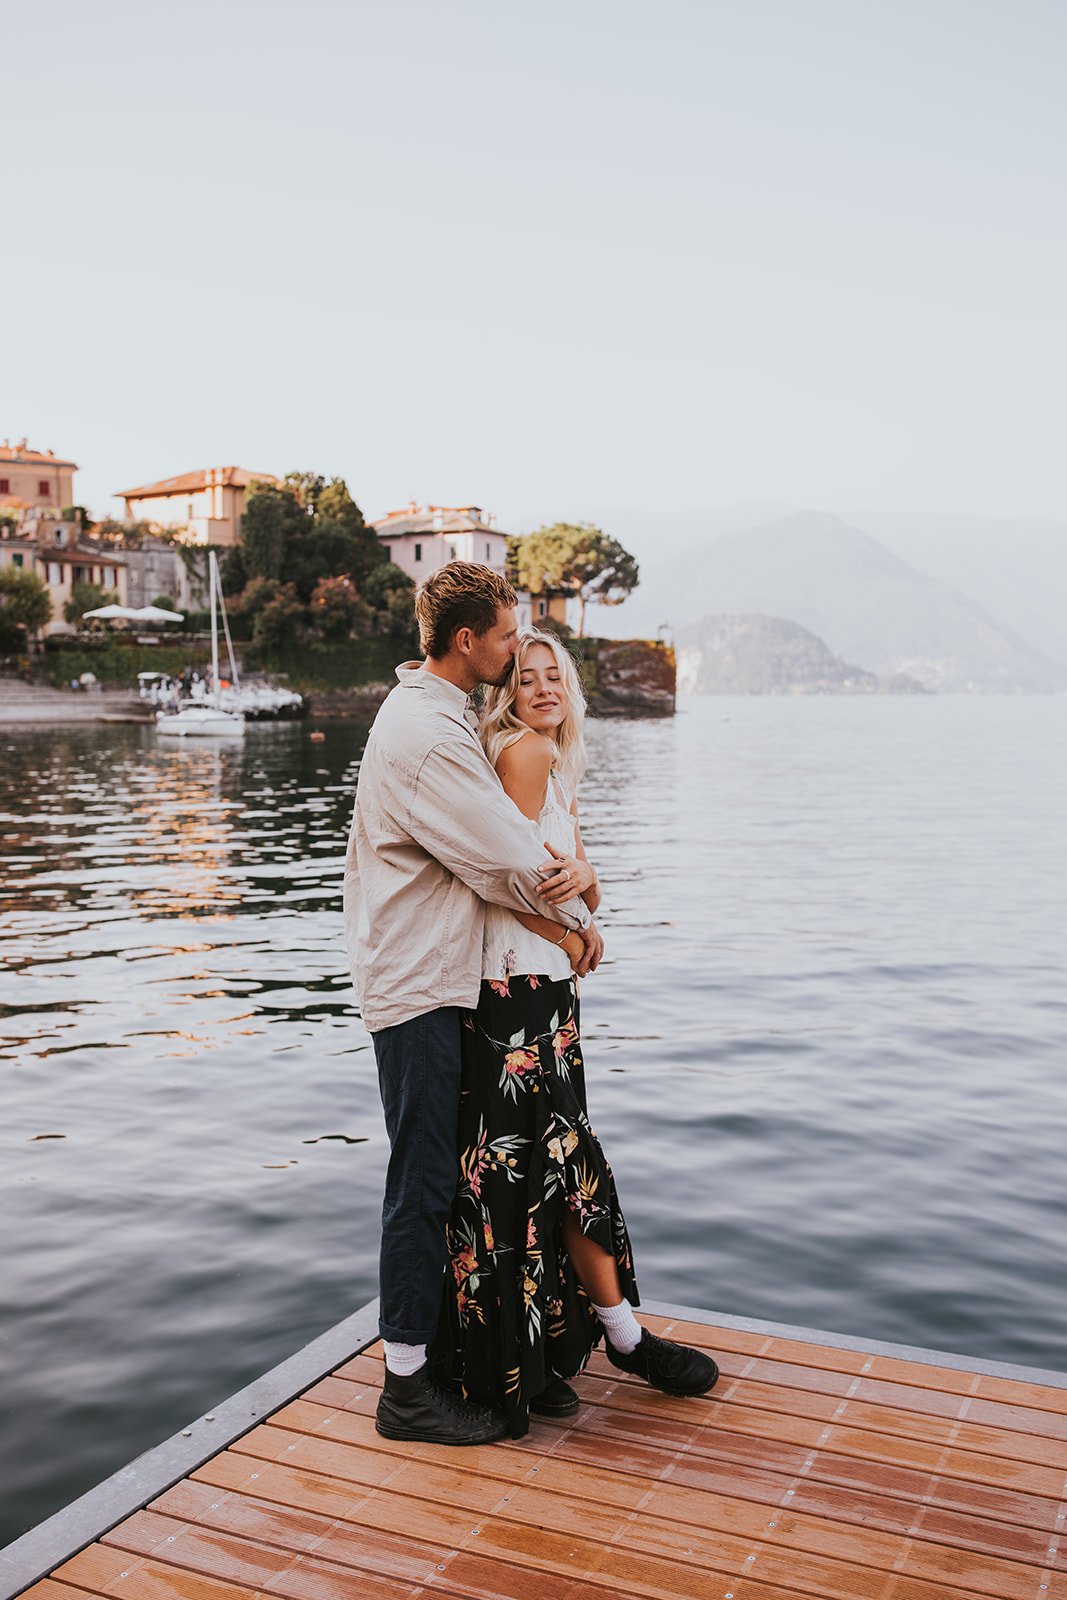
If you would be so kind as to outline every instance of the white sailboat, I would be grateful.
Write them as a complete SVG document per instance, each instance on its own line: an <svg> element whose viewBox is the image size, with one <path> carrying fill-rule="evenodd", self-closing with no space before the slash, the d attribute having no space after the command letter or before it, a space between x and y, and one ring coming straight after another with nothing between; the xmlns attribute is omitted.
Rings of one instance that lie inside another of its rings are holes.
<svg viewBox="0 0 1067 1600"><path fill-rule="evenodd" d="M239 689L236 667L215 551L209 550L209 577L212 654L211 690L207 700L183 704L176 712L160 712L157 716L157 729L162 734L179 737L205 735L243 735L245 731L244 716L238 711L225 709L221 702L218 654L218 610L221 614L228 653L231 682L235 689Z"/></svg>

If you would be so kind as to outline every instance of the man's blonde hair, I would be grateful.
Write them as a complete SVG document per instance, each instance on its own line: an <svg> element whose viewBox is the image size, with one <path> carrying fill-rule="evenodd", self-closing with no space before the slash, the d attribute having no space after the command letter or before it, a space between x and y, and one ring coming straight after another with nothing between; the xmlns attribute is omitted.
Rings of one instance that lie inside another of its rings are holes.
<svg viewBox="0 0 1067 1600"><path fill-rule="evenodd" d="M496 624L499 610L517 605L517 594L507 580L486 565L452 560L431 575L415 594L415 612L419 627L421 648L426 656L438 660L448 654L456 630L466 627L481 638Z"/></svg>

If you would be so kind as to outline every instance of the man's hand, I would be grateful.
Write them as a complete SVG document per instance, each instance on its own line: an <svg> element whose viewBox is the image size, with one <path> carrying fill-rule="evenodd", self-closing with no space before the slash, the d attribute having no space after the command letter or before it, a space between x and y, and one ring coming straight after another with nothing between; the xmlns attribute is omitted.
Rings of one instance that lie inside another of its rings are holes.
<svg viewBox="0 0 1067 1600"><path fill-rule="evenodd" d="M591 922L585 929L577 930L576 935L584 944L584 952L576 964L572 957L572 967L576 976L582 977L596 970L604 951L604 941L595 925Z"/></svg>
<svg viewBox="0 0 1067 1600"><path fill-rule="evenodd" d="M547 841L545 847L554 859L540 869L545 876L544 882L537 889L536 894L550 904L560 904L584 892L595 880L595 873L589 862L575 856L565 856Z"/></svg>

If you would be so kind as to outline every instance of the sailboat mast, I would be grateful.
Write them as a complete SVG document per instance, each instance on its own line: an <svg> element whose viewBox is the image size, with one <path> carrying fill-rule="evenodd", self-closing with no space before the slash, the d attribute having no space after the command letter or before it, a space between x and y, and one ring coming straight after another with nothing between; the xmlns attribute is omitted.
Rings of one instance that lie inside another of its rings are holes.
<svg viewBox="0 0 1067 1600"><path fill-rule="evenodd" d="M218 633L216 607L216 588L218 581L217 559L214 550L209 550L209 561L210 617L212 641L212 691L215 704L219 704Z"/></svg>
<svg viewBox="0 0 1067 1600"><path fill-rule="evenodd" d="M218 603L226 645L230 678L231 683L235 691L239 689L239 681L236 661L229 627L224 595L221 584L221 571L216 564L216 575L218 587Z"/></svg>

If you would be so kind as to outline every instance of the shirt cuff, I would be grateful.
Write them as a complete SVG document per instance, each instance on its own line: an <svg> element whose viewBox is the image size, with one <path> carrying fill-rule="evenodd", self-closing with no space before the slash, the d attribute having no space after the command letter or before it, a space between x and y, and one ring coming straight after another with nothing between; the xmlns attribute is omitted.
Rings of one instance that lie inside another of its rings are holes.
<svg viewBox="0 0 1067 1600"><path fill-rule="evenodd" d="M593 916L584 900L579 896L563 903L561 909L568 912L575 920L578 928L583 930L589 927L593 920Z"/></svg>

